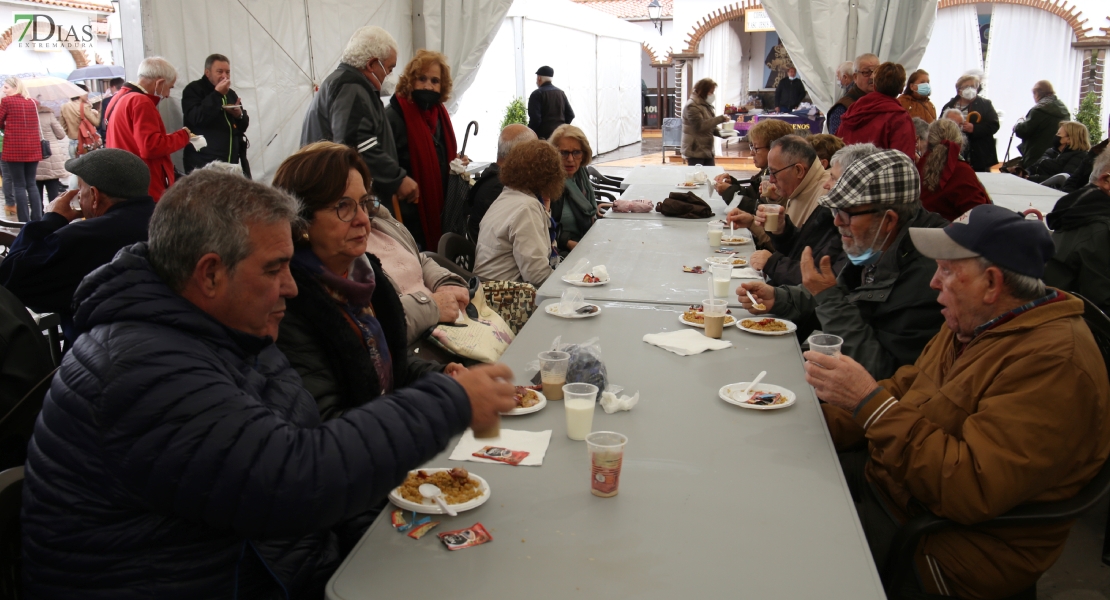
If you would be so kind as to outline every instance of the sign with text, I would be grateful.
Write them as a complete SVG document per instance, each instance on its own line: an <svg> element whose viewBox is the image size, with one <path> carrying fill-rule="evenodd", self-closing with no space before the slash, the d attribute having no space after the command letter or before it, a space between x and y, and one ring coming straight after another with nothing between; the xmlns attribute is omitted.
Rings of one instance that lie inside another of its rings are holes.
<svg viewBox="0 0 1110 600"><path fill-rule="evenodd" d="M775 27L765 9L759 9L755 10L748 10L744 12L745 20L745 32L756 32L775 31Z"/></svg>
<svg viewBox="0 0 1110 600"><path fill-rule="evenodd" d="M16 47L44 51L61 51L95 49L96 41L95 25L92 17L76 13L62 12L36 12L30 13L15 14L12 31L13 43Z"/></svg>

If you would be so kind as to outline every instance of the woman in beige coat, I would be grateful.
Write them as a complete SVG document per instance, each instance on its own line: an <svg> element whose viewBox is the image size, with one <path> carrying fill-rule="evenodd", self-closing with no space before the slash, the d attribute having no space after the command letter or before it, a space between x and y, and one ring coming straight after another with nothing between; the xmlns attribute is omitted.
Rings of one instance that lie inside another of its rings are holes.
<svg viewBox="0 0 1110 600"><path fill-rule="evenodd" d="M682 153L688 165L696 165L715 166L713 136L718 135L717 125L731 121L728 117L723 115L719 116L714 115L713 104L715 100L714 92L717 85L712 79L704 78L695 83L691 98L683 110L683 124Z"/></svg>
<svg viewBox="0 0 1110 600"><path fill-rule="evenodd" d="M50 143L51 155L39 162L36 179L41 199L52 201L64 192L70 175L65 169L65 163L68 157L68 145L66 132L60 124L53 110L40 102L38 106L38 114L41 136Z"/></svg>

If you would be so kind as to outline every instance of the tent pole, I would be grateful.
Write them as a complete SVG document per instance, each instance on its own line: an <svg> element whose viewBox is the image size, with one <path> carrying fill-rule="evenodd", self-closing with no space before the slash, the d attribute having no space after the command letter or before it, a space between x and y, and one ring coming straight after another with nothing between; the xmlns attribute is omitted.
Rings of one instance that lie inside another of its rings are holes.
<svg viewBox="0 0 1110 600"><path fill-rule="evenodd" d="M308 0L303 1L304 9L309 56L309 72L313 85L315 86L317 82L314 66L314 57L309 8L308 4Z"/></svg>
<svg viewBox="0 0 1110 600"><path fill-rule="evenodd" d="M523 99L525 96L525 77L523 53L523 17L515 16L512 19L514 34L515 68L516 66L516 97Z"/></svg>
<svg viewBox="0 0 1110 600"><path fill-rule="evenodd" d="M849 1L848 32L846 48L848 55L844 60L853 60L857 55L858 19L858 11L857 0Z"/></svg>

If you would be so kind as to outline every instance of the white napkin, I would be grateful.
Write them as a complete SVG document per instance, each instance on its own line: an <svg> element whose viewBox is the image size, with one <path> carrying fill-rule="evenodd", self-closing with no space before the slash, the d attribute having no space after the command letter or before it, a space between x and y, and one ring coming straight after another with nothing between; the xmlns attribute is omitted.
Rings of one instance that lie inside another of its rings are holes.
<svg viewBox="0 0 1110 600"><path fill-rule="evenodd" d="M762 280L763 276L760 272L750 267L744 267L742 268L734 268L732 272L732 279L757 279Z"/></svg>
<svg viewBox="0 0 1110 600"><path fill-rule="evenodd" d="M616 394L606 391L601 394L600 404L607 414L612 414L619 411L629 411L638 403L639 397L638 391L633 397L625 395L618 398Z"/></svg>
<svg viewBox="0 0 1110 600"><path fill-rule="evenodd" d="M535 432L501 429L499 438L475 439L471 429L467 429L452 452L449 460L499 464L508 464L473 456L474 453L479 451L486 446L493 446L506 448L510 450L525 451L529 453L518 466L541 466L551 438L551 430Z"/></svg>
<svg viewBox="0 0 1110 600"><path fill-rule="evenodd" d="M202 149L207 146L206 138L202 135L192 135L189 142L193 145L194 149L198 151Z"/></svg>
<svg viewBox="0 0 1110 600"><path fill-rule="evenodd" d="M684 329L672 332L655 334L648 334L643 337L643 341L682 356L698 354L707 350L718 350L734 346L731 342L709 338L701 330L689 329Z"/></svg>

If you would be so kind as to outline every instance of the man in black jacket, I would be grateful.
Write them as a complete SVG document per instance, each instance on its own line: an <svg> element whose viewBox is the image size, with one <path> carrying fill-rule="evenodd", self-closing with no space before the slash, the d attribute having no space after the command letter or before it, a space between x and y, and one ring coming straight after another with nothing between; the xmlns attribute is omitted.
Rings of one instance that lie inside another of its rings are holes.
<svg viewBox="0 0 1110 600"><path fill-rule="evenodd" d="M184 88L181 102L184 124L194 135L204 135L207 145L199 150L190 145L185 146L183 158L186 174L215 160L234 164L241 164L244 136L249 123L249 119L236 92L230 88L230 63L225 55L213 54L207 57L203 76Z"/></svg>
<svg viewBox="0 0 1110 600"><path fill-rule="evenodd" d="M52 201L42 220L25 225L0 266L0 283L33 310L40 313L54 312L60 314L67 346L75 340L72 303L75 290L86 275L110 261L121 248L147 239L147 227L155 206L148 193L149 169L140 158L124 150L104 148L67 161L66 170L78 177L78 190L72 190ZM80 205L79 210L72 207L70 202L76 197Z"/></svg>
<svg viewBox="0 0 1110 600"><path fill-rule="evenodd" d="M521 124L511 124L503 129L498 139L497 154L497 161L485 168L469 192L467 200L468 207L467 238L476 243L478 238L481 220L492 204L502 192L504 187L499 178L500 166L516 146L524 142L537 139L536 135L533 131Z"/></svg>
<svg viewBox="0 0 1110 600"><path fill-rule="evenodd" d="M783 113L789 113L796 109L801 103L806 94L804 84L797 76L797 71L795 67L790 67L787 72L787 76L780 81L776 89L775 96L775 102L778 112Z"/></svg>
<svg viewBox="0 0 1110 600"><path fill-rule="evenodd" d="M552 84L553 70L550 66L543 66L536 72L538 89L530 95L528 105L529 122L528 127L534 131L540 139L547 140L559 125L571 123L575 116L574 112L564 92Z"/></svg>

